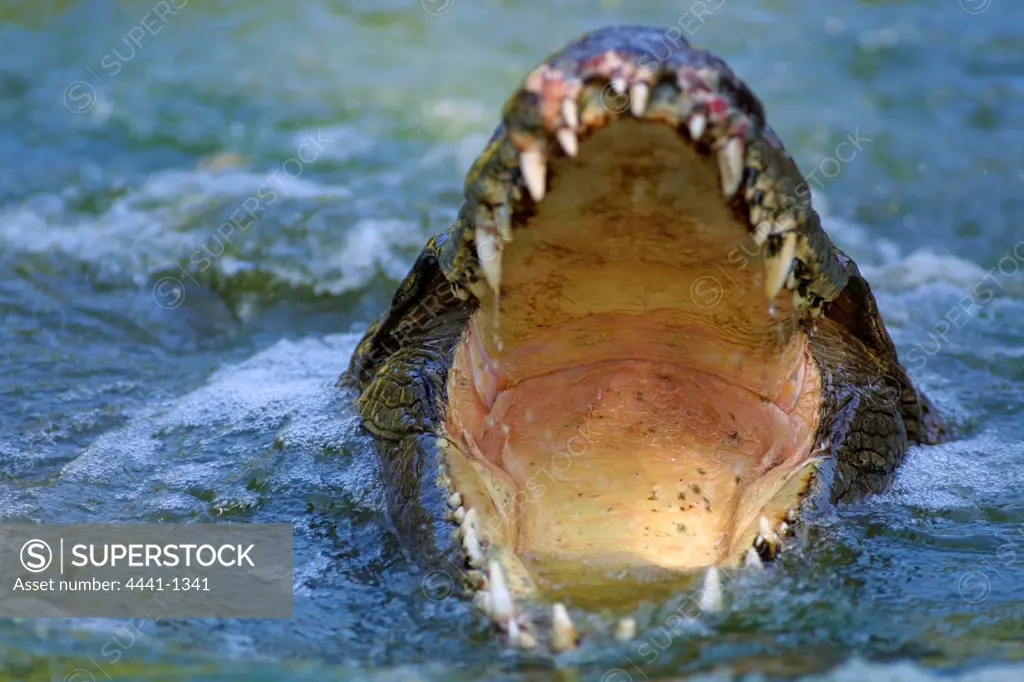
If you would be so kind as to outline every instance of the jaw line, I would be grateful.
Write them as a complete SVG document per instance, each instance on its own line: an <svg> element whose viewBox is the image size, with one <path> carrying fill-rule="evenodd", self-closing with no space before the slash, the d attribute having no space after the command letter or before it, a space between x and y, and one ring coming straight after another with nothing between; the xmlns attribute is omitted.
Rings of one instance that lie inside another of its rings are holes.
<svg viewBox="0 0 1024 682"><path fill-rule="evenodd" d="M637 66L663 33L648 27L620 27L593 32L551 57L531 73L505 106L503 122L467 176L466 200L451 231L430 246L440 270L477 321L486 320L479 349L453 362L448 378L449 398L454 386L472 386L476 395L499 395L492 389L521 385L526 378L541 374L535 365L515 376L498 376L472 370L482 360L485 364L525 341L509 333L538 327L514 316L530 307L505 305L515 297L514 277L519 266L513 254L524 236L548 234L535 223L561 199L580 198L565 186L574 164L583 161L603 131L642 123L673 131L703 158L701 201L686 203L689 210L706 208L729 216L705 223L737 227L728 247L736 247L745 240L756 277L740 288L745 294L757 290L761 317L766 314L776 320L771 334L763 335L754 347L793 352L800 345L787 342L802 324L824 313L825 306L839 295L856 267L835 250L806 199L793 199L803 177L765 121L760 103L722 61L685 43L656 65ZM479 444L456 410L446 409L446 437L441 439L449 471L441 473L441 485L456 492L451 501L462 550L471 567L469 582L482 609L516 642L521 633L505 607L505 592L537 597L537 586L510 543L486 536L494 524L481 528L481 519L499 518L507 483L486 466L491 448ZM786 527L761 516L739 534L753 537L753 547L740 554L730 551L726 561L760 565L760 556L774 556ZM820 460L811 443L786 481L776 481L776 495L797 502L810 485ZM751 391L777 403L787 380L784 371L774 376L757 376ZM626 107L613 110L601 100L603 90L621 81L613 90L630 98ZM705 586L713 596L701 601L713 608L717 569L713 564L705 572ZM489 589L487 575L497 568L508 572ZM793 509L780 502L779 515L792 518ZM464 334L455 354L473 346ZM557 609L550 622L559 622Z"/></svg>
<svg viewBox="0 0 1024 682"><path fill-rule="evenodd" d="M604 218L592 208L608 203L606 198L632 196L626 189L612 192L586 189L588 177L608 179L625 166L599 166L623 155L618 144L628 144L641 167L658 161L658 156L636 150L637 141L646 138L661 144L671 132L656 123L618 122L584 140L577 159L559 157L550 164L551 183L543 201L526 212L513 215L513 238L503 243L500 296L481 280L473 290L480 304L457 350L450 376L446 450L450 475L460 503L453 512L470 566L483 570L494 560L506 571L508 588L517 599L535 599L542 594L578 600L586 582L576 574L577 585L563 585L571 574L562 563L562 580L540 574L519 556L522 516L536 500L523 501L524 482L513 480L500 464L500 431L509 397L540 377L570 370L559 355L546 367L544 358L551 358L550 339L576 324L578 333L592 335L585 323L599 324L601 313L621 316L628 306L620 301L593 314L609 297L600 294L587 299L578 288L564 297L577 303L545 307L543 320L537 320L537 310L552 298L542 291L545 278L565 275L567 287L577 280L584 289L601 279L602 268L586 261L584 248L587 242L606 243L598 237L603 225L622 224L626 230L642 228L621 243L627 244L645 233L630 206L605 208ZM661 315L673 323L681 293L689 295L702 266L724 279L731 247L749 237L743 224L721 198L714 160L702 162L686 140L676 138L680 154L689 155L686 163L663 163L701 181L679 183L686 206L699 208L696 214L678 214L675 239L683 235L707 242L686 252L661 250L656 255L681 283L649 301L651 310L633 307L640 320ZM681 567L669 561L646 561L647 573L675 583L692 580L692 572L708 565L735 566L750 560L748 548L769 559L778 548L777 526L791 518L818 465L809 450L751 483L751 498L763 502L746 508L741 499L735 512L736 524L728 550L709 564ZM789 355L791 363L806 354L806 337L796 329L797 312L783 299L770 315L763 291L764 272L755 261L732 291L724 291L715 315L744 300L770 325L750 332L747 343L767 343L763 358ZM794 402L781 375L747 390L765 402ZM735 377L728 367L705 363L702 367L680 367L681 351L668 348L661 359L695 375L707 370L721 377ZM689 321L707 325L709 311L693 300L681 312ZM625 359L622 348L609 347L610 356L579 360L579 367ZM476 400L485 410L463 423L459 400ZM550 236L567 232L586 236L572 249ZM577 338L564 344L565 349L583 355ZM535 263L556 252L548 270ZM817 423L810 423L806 429L812 438ZM701 202L709 187L717 192ZM601 145L611 150L602 156Z"/></svg>

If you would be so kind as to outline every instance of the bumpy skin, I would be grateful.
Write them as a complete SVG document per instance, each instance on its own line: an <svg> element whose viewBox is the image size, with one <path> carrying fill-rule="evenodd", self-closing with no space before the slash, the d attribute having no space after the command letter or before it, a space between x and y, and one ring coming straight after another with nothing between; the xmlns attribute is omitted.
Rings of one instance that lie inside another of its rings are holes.
<svg viewBox="0 0 1024 682"><path fill-rule="evenodd" d="M648 86L647 117L685 130L687 117L699 110L708 118L708 133L694 143L707 154L733 137L744 142L743 182L728 202L752 232L767 218L774 225L763 246L769 256L780 253L785 235L796 234L795 266L785 286L801 305L824 387L817 441L826 443L832 465L823 469L820 486L834 501L855 499L887 488L910 443L935 443L946 439L946 428L927 399L917 389L901 365L868 286L854 262L832 244L810 204L810 194L797 167L766 123L761 103L719 58L685 44L671 43L661 28L615 27L589 33L547 59L506 102L502 122L465 180L465 201L453 226L430 240L398 290L388 311L368 329L340 383L358 389L358 411L377 444L389 493L390 510L399 534L420 558L437 560L457 554L444 504L448 496L440 447L447 378L456 345L478 303L472 291L480 291L481 275L474 242L477 226L494 233L527 227L534 205L520 169L520 152L536 148L548 155L560 153L552 138L555 130L572 124L553 103L565 96L578 98L581 111L601 110L603 119L581 120L579 133L629 114L628 106L584 107L585 103L606 96L612 80Z"/></svg>

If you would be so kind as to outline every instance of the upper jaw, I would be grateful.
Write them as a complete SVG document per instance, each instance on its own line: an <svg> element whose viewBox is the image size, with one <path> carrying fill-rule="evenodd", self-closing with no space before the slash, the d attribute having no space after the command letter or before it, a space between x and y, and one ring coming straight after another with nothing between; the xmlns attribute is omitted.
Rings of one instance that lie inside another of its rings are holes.
<svg viewBox="0 0 1024 682"><path fill-rule="evenodd" d="M814 318L843 290L849 276L849 265L830 242L810 204L810 193L795 165L765 121L761 103L719 58L685 44L670 45L663 30L645 27L613 27L591 32L553 55L530 73L504 106L503 121L467 175L465 197L454 237L441 246L439 260L447 278L480 299L501 287L503 246L513 239L514 230L529 226L529 217L558 180L552 159L577 156L582 142L596 130L629 117L654 124L669 125L703 153L716 155L721 191L720 197L744 223L765 265L764 289L769 301L784 290L790 293L795 308Z"/></svg>

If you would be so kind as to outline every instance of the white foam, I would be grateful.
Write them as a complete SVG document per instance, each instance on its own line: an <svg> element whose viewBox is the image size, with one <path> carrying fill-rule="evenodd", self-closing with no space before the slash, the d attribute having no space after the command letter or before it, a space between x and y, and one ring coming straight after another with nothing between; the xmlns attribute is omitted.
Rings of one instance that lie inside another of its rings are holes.
<svg viewBox="0 0 1024 682"><path fill-rule="evenodd" d="M286 177L278 167L263 173L241 170L171 170L152 174L138 187L115 199L102 214L94 216L66 212L66 207L74 198L74 190L68 190L64 196L49 194L35 197L17 206L0 207L0 248L8 251L34 253L61 253L94 265L101 271L126 275L143 285L151 275L179 261L186 261L205 244L210 244L215 253L224 247L212 241L218 224L191 225L196 213L206 206L236 202L239 216L244 216L243 203L263 190L262 206L267 208L283 199L346 201L350 195L349 188L322 184L302 177ZM244 253L256 249L263 235L253 235L259 225L258 219L248 232L235 231L233 240ZM252 263L235 263L217 258L212 261L219 267L253 267ZM258 265L274 271L279 259L268 259ZM308 284L315 276L307 272L302 281ZM271 189L276 195L271 202L268 193ZM296 171L290 165L287 170L294 175ZM284 257L284 268L290 267Z"/></svg>
<svg viewBox="0 0 1024 682"><path fill-rule="evenodd" d="M425 241L417 225L408 221L375 219L362 219L351 226L342 239L339 248L329 257L329 268L337 273L327 282L315 284L317 291L339 293L362 285L379 269L394 279L402 280L408 271L408 261L402 257L401 250L419 248Z"/></svg>
<svg viewBox="0 0 1024 682"><path fill-rule="evenodd" d="M293 594L295 598L311 599L314 595L314 589L309 586L314 584L331 570L336 561L330 556L325 554L314 554L300 565L295 566L293 576Z"/></svg>
<svg viewBox="0 0 1024 682"><path fill-rule="evenodd" d="M822 226L833 242L856 261L862 272L873 264L885 264L897 261L900 257L900 249L896 243L871 231L861 224L841 217L827 214L828 204L823 195L812 193L812 198L822 220Z"/></svg>
<svg viewBox="0 0 1024 682"><path fill-rule="evenodd" d="M448 141L438 143L427 152L421 160L421 167L430 170L441 168L447 173L451 167L445 165L454 163L455 171L458 175L463 176L470 170L473 164L486 146L490 136L484 133L469 133L456 143Z"/></svg>
<svg viewBox="0 0 1024 682"><path fill-rule="evenodd" d="M874 682L938 682L942 681L967 682L1017 682L1024 674L1024 668L1019 664L990 665L983 668L957 673L932 670L908 661L879 663L865 660L855 656L825 675L804 677L806 682L863 682L867 680Z"/></svg>
<svg viewBox="0 0 1024 682"><path fill-rule="evenodd" d="M322 141L322 146L314 148L306 146L302 155L304 159L312 158L315 153L315 160L328 159L338 162L348 161L354 157L373 151L375 143L374 137L367 134L366 126L358 126L350 124L336 124L300 130L293 134L291 148L297 150L304 145L308 145L311 138Z"/></svg>
<svg viewBox="0 0 1024 682"><path fill-rule="evenodd" d="M482 102L474 100L442 99L425 103L423 107L423 114L432 121L461 129L471 126L489 125L494 123L494 113L492 108Z"/></svg>
<svg viewBox="0 0 1024 682"><path fill-rule="evenodd" d="M1024 673L1024 667L1019 664L998 664L959 673L932 670L909 661L883 662L868 661L857 655L825 673L802 676L797 678L801 682L1007 682L1017 682ZM738 675L729 669L720 669L712 672L702 673L685 678L691 682L732 682L742 680L762 680L761 676ZM604 676L609 680L630 680L634 679L623 669L613 669Z"/></svg>
<svg viewBox="0 0 1024 682"><path fill-rule="evenodd" d="M324 487L349 491L375 510L384 504L375 485L375 466L371 457L326 463L319 460L322 451L357 440L358 417L346 405L346 394L334 386L360 336L351 333L293 341L283 340L239 365L220 368L203 387L158 406L118 430L101 435L75 459L65 465L61 475L65 482L89 483L117 489L115 502L143 505L147 513L188 511L201 503L188 492L194 488L213 490L239 505L257 497L244 486L251 471L263 471L272 485L312 491ZM118 509L102 513L107 520L116 520ZM276 437L279 445L269 449L266 439ZM286 459L279 455L281 449L289 450Z"/></svg>
<svg viewBox="0 0 1024 682"><path fill-rule="evenodd" d="M827 197L812 191L812 200L822 220L822 226L833 242L856 261L861 272L875 290L900 293L933 285L946 285L958 291L968 290L984 278L990 272L973 261L954 255L939 253L927 248L918 249L905 255L896 243L859 223L837 216L830 215ZM1001 281L1013 278L996 273Z"/></svg>
<svg viewBox="0 0 1024 682"><path fill-rule="evenodd" d="M938 510L976 507L981 499L1013 495L1024 486L1024 471L1018 465L1024 458L1024 442L1011 442L990 433L982 433L965 439L939 445L911 448L889 491L871 499L875 504L892 505L911 505Z"/></svg>
<svg viewBox="0 0 1024 682"><path fill-rule="evenodd" d="M974 262L952 255L942 254L926 249L919 249L907 256L881 266L865 266L860 269L875 288L904 291L932 284L947 284L962 289L968 289L985 277L986 271Z"/></svg>

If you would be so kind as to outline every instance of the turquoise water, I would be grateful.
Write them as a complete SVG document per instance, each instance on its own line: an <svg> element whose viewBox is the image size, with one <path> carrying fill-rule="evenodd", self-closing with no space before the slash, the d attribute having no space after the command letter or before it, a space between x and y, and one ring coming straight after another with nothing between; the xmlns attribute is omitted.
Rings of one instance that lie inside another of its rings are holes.
<svg viewBox="0 0 1024 682"><path fill-rule="evenodd" d="M0 3L0 473L0 518L6 521L287 521L295 526L295 618L288 621L0 621L0 653L6 678L52 680L157 679L560 680L729 679L749 673L826 680L1019 679L1024 671L1024 533L1024 440L1020 426L1024 376L1024 8L1007 0L924 1L707 0L703 24L685 2L311 1L173 0L150 2ZM673 602L644 605L639 639L614 651L588 646L552 661L503 651L467 603L421 590L422 576L404 559L387 526L375 462L343 395L332 387L360 333L383 307L427 236L447 226L460 202L463 174L495 124L504 97L542 56L582 31L610 23L673 24L728 60L765 102L770 121L807 173L818 167L817 202L830 235L868 274L894 339L912 372L955 423L955 443L912 451L891 493L813 518L807 537L772 570L726 583L727 612L683 630L666 627ZM867 141L849 163L831 164L836 145L851 135ZM253 195L265 197L256 220L243 218ZM234 215L244 226L221 238L216 229ZM124 646L118 662L100 652L115 638Z"/></svg>

